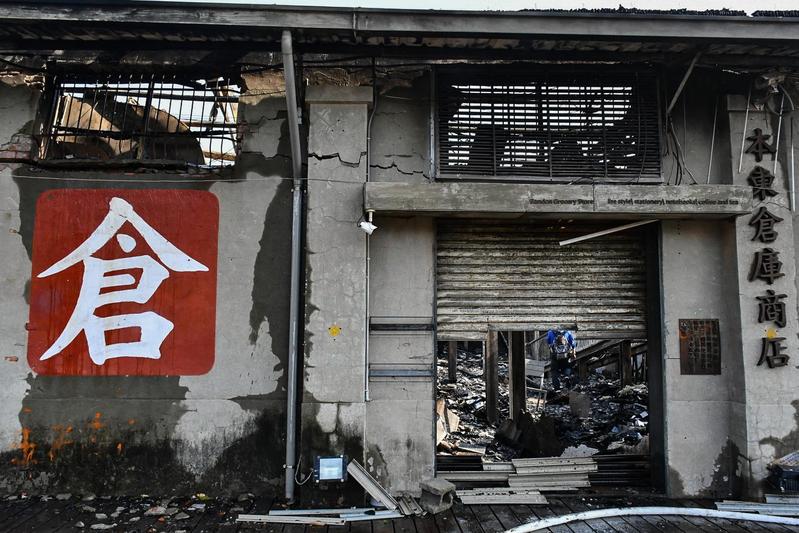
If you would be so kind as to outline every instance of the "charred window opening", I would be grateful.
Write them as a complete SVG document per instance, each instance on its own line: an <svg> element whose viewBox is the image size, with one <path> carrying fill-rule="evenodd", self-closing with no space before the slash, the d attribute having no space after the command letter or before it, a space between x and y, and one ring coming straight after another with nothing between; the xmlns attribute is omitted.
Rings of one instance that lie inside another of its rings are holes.
<svg viewBox="0 0 799 533"><path fill-rule="evenodd" d="M555 72L548 73L528 73L522 72L491 74L475 72L443 72L437 77L439 177L473 179L477 176L510 179L565 181L588 179L611 182L661 181L661 166L657 88L656 77L647 73Z"/></svg>
<svg viewBox="0 0 799 533"><path fill-rule="evenodd" d="M51 161L66 160L93 162L123 162L194 168L212 170L233 165L240 148L238 121L239 80L229 77L211 77L196 79L161 74L129 75L106 75L90 79L74 76L57 76L52 79L50 116L43 133L40 158Z"/></svg>

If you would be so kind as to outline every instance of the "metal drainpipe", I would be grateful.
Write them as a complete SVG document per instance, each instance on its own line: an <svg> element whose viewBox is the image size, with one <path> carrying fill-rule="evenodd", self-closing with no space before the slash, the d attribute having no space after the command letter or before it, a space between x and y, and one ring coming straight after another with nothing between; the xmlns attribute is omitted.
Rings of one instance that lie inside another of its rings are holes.
<svg viewBox="0 0 799 533"><path fill-rule="evenodd" d="M281 44L283 59L288 120L292 160L293 188L292 217L291 261L289 336L288 354L286 450L285 469L285 498L289 503L294 502L296 457L298 346L299 334L300 264L302 196L302 169L300 137L291 31L285 30L282 34Z"/></svg>

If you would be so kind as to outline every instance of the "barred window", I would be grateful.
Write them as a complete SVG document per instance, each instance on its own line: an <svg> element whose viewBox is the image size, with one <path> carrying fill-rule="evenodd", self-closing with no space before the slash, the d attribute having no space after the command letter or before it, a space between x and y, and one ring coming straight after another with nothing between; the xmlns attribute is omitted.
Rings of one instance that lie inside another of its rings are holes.
<svg viewBox="0 0 799 533"><path fill-rule="evenodd" d="M49 117L43 135L40 157L47 160L99 161L212 169L233 165L240 147L240 139L237 122L240 87L235 79L224 77L188 79L170 75L106 75L94 78L59 76L52 80L52 97Z"/></svg>
<svg viewBox="0 0 799 533"><path fill-rule="evenodd" d="M438 177L471 179L491 177L505 180L522 179L567 182L574 180L593 180L608 182L661 181L660 131L656 78L650 73L604 73L593 71L566 72L555 69L547 72L524 72L521 67L515 71L444 70L437 76Z"/></svg>

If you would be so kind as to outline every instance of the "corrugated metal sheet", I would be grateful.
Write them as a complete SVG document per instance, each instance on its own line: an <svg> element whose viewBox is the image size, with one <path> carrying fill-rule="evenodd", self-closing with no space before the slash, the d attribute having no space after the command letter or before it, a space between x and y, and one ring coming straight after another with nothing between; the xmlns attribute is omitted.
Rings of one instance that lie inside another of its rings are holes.
<svg viewBox="0 0 799 533"><path fill-rule="evenodd" d="M545 330L554 327L576 325L579 339L624 338L646 338L646 282L644 244L640 232L632 231L614 234L563 247L557 241L599 230L609 226L565 225L550 222L532 223L465 221L452 220L439 222L437 248L437 340L483 340L489 324L510 329Z"/></svg>

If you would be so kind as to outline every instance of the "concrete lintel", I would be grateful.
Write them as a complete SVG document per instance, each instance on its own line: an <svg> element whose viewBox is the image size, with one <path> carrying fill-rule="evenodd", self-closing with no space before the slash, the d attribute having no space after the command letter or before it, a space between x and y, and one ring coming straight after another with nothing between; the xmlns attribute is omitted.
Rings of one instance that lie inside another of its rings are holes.
<svg viewBox="0 0 799 533"><path fill-rule="evenodd" d="M343 86L321 85L319 86L310 86L306 89L305 100L306 104L361 104L372 105L373 97L373 88L370 86Z"/></svg>
<svg viewBox="0 0 799 533"><path fill-rule="evenodd" d="M410 213L433 216L460 215L551 215L568 214L572 216L626 216L630 218L654 216L662 218L732 217L752 212L751 189L741 186L715 185L672 186L664 185L574 185L481 183L451 183L445 182L416 184L402 183L368 182L364 188L364 207L379 213Z"/></svg>

